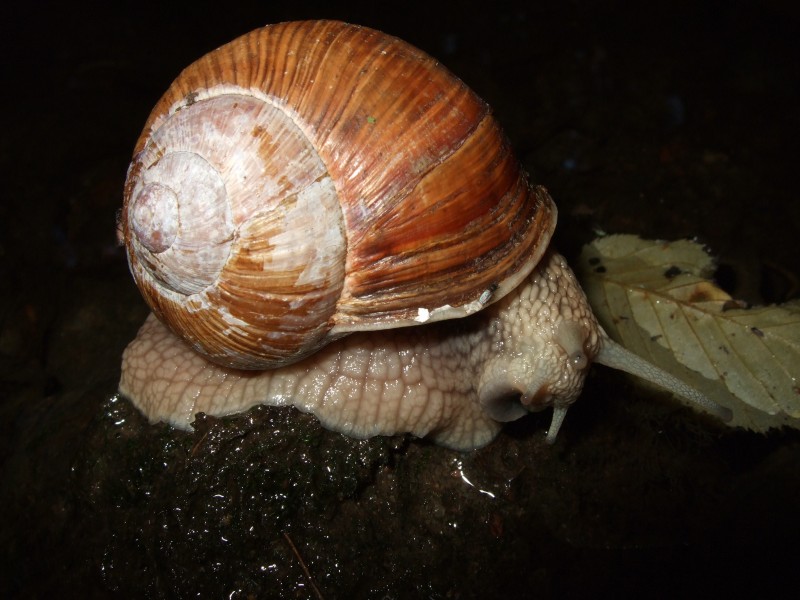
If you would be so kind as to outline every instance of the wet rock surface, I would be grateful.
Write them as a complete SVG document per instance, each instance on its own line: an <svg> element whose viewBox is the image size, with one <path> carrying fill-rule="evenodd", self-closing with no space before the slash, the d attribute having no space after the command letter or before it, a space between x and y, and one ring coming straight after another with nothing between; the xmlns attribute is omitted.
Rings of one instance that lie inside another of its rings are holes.
<svg viewBox="0 0 800 600"><path fill-rule="evenodd" d="M121 352L147 314L115 241L114 221L130 152L148 112L181 68L208 50L266 22L324 16L362 23L402 37L437 56L491 104L533 180L547 186L560 208L556 243L569 259L600 230L662 238L699 237L721 260L720 279L734 295L752 301L781 302L798 297L800 211L794 186L800 124L797 56L798 12L790 3L662 3L631 11L618 3L549 3L494 9L482 4L424 8L424 20L410 3L394 9L363 2L337 13L323 4L294 8L251 2L221 10L198 2L191 10L129 5L13 10L4 40L17 48L8 64L13 93L0 99L9 118L0 148L0 167L6 184L0 209L0 498L0 546L7 569L0 579L3 597L268 598L441 598L631 596L664 597L682 594L782 596L797 562L800 437L795 431L759 436L723 428L614 373L594 368L554 447L543 443L549 414L535 415L506 427L494 443L473 453L459 453L404 436L358 441L322 429L314 418L289 409L258 408L226 420L199 416L191 433L147 423L129 403L115 394Z"/></svg>

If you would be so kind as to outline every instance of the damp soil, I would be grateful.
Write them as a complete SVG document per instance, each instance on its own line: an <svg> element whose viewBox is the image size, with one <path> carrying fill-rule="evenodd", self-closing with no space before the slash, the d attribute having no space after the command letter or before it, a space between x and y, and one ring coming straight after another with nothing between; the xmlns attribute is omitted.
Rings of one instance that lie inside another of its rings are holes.
<svg viewBox="0 0 800 600"><path fill-rule="evenodd" d="M751 596L789 597L799 559L800 435L792 430L759 435L726 428L602 368L593 369L554 446L544 443L549 414L532 415L505 428L494 443L474 452L459 453L407 436L356 440L322 429L314 418L292 410L260 407L224 420L199 415L190 433L147 422L116 390L121 352L147 314L115 241L115 220L130 152L150 109L180 69L208 50L264 23L324 16L357 22L398 35L440 58L491 104L532 180L547 186L560 210L556 243L570 260L598 233L632 233L665 239L698 238L719 258L718 280L734 295L756 303L798 299L800 208L794 186L800 134L800 82L796 76L800 13L790 2L654 2L632 9L622 2L462 3L454 6L358 3L337 11L325 3L261 3L252 1L219 8L200 2L181 8L141 3L15 6L3 21L7 77L0 158L4 187L0 208L0 541L0 594L8 598L446 598Z"/></svg>

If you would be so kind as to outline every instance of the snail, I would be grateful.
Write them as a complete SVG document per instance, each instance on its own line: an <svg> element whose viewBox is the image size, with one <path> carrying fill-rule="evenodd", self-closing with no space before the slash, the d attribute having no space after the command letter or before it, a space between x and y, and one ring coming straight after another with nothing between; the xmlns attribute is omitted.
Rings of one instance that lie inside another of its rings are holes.
<svg viewBox="0 0 800 600"><path fill-rule="evenodd" d="M530 184L487 104L434 59L401 40L364 27L332 21L304 21L265 26L216 49L184 70L154 108L136 145L126 181L119 225L133 276L152 313L124 353L119 389L151 419L187 429L197 412L226 416L257 404L290 405L315 414L324 426L358 438L407 432L459 450L481 447L495 437L503 423L551 406L554 414L546 438L553 442L569 406L578 398L590 363L596 362L633 373L687 397L724 419L726 411L679 380L625 350L602 331L565 259L549 247L558 212L545 188Z"/></svg>

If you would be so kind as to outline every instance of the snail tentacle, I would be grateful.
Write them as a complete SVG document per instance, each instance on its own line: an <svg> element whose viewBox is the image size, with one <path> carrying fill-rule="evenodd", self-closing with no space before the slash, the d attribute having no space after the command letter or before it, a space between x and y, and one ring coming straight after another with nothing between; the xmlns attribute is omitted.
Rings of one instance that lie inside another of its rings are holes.
<svg viewBox="0 0 800 600"><path fill-rule="evenodd" d="M602 332L600 350L593 360L598 363L628 373L645 380L688 400L710 413L725 421L730 421L732 414L731 410L718 404L687 383L628 350L610 338L606 333Z"/></svg>
<svg viewBox="0 0 800 600"><path fill-rule="evenodd" d="M546 435L546 442L551 445L555 443L556 437L564 421L569 405L557 405L553 407L553 411L551 423Z"/></svg>

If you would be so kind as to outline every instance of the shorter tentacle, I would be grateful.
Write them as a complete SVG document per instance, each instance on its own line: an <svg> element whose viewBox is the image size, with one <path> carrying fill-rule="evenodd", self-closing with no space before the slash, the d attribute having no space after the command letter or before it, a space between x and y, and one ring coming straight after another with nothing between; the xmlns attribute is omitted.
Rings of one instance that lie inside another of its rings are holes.
<svg viewBox="0 0 800 600"><path fill-rule="evenodd" d="M553 410L553 414L550 427L547 432L546 439L547 443L552 445L555 441L561 426L564 421L569 405L554 405Z"/></svg>

